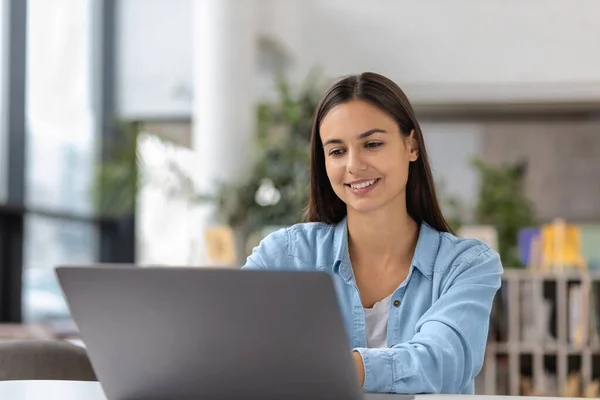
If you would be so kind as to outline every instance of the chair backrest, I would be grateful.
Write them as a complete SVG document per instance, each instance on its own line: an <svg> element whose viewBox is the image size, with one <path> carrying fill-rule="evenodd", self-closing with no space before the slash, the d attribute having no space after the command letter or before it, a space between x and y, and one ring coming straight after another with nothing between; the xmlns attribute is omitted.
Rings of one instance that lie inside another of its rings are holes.
<svg viewBox="0 0 600 400"><path fill-rule="evenodd" d="M61 380L84 381L97 381L97 379L85 349L64 341L28 339L29 340L11 340L0 342L0 381L5 380Z"/></svg>

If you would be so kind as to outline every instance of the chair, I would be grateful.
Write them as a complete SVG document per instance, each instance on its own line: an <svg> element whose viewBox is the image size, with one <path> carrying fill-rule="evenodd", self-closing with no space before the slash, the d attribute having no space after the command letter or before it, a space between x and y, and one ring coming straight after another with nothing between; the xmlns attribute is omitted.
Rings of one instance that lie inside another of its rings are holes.
<svg viewBox="0 0 600 400"><path fill-rule="evenodd" d="M82 381L97 381L97 379L85 349L64 341L51 340L26 339L28 340L11 340L0 342L0 381L7 380L59 380Z"/></svg>

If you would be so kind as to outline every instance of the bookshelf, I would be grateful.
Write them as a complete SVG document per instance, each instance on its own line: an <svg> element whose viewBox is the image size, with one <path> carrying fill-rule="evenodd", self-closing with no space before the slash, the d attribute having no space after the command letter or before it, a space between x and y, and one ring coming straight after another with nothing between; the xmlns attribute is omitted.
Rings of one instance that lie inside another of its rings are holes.
<svg viewBox="0 0 600 400"><path fill-rule="evenodd" d="M484 365L478 380L478 392L483 394L552 396L565 397L600 397L600 340L598 316L600 309L600 271L570 268L561 270L510 269L506 268L503 278L503 285L494 304L489 338Z"/></svg>

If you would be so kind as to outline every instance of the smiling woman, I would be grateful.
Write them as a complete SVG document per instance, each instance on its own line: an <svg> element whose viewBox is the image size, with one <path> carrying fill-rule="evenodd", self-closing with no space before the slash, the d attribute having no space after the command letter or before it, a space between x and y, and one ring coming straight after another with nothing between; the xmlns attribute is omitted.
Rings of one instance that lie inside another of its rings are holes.
<svg viewBox="0 0 600 400"><path fill-rule="evenodd" d="M382 180L383 176L367 176L368 173L388 173L393 175L387 177L387 194L380 201L398 201L407 203L391 209L407 208L408 214L419 222L426 222L438 230L445 232L450 231L438 204L433 179L421 130L408 99L398 86L383 76L372 73L365 73L358 77L353 76L339 81L325 93L315 115L311 148L311 176L312 180L311 197L307 211L307 220L336 223L346 216L348 203L343 194L343 184L360 183L362 179L377 179ZM340 173L346 168L345 176L340 177L342 186L336 185L334 175ZM406 192L406 196L394 196L401 192ZM327 180L331 181L331 185L322 184ZM315 201L324 198L328 201Z"/></svg>
<svg viewBox="0 0 600 400"><path fill-rule="evenodd" d="M498 254L480 240L456 238L450 231L438 203L422 132L408 99L397 85L385 77L372 72L340 79L325 92L315 113L312 130L310 168L310 195L306 212L307 222L279 230L266 237L248 258L244 269L275 269L318 270L332 275L359 379L366 392L421 393L474 393L474 379L481 370L485 351L492 302L501 284L502 267Z"/></svg>
<svg viewBox="0 0 600 400"><path fill-rule="evenodd" d="M323 142L326 172L332 188L338 198L346 205L347 213L373 211L377 209L384 210L383 206L397 210L404 208L405 197L400 195L405 190L408 173L408 163L416 161L418 154L418 149L412 132L405 140L393 118L375 106L364 100L357 99L334 106L321 123L320 136ZM374 124L383 128L367 129ZM356 134L357 129L362 133Z"/></svg>

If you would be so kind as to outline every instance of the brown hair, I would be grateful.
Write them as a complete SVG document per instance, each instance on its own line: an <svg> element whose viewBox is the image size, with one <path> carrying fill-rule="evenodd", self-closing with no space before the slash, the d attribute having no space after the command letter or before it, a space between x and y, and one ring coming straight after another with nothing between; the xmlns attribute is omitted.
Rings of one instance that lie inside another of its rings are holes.
<svg viewBox="0 0 600 400"><path fill-rule="evenodd" d="M401 89L391 80L381 75L369 71L358 75L345 77L334 83L324 94L314 114L311 137L310 172L310 191L305 217L308 221L332 224L340 222L347 214L346 204L336 195L331 186L326 172L324 152L320 135L320 125L327 114L336 106L354 99L366 101L378 107L396 120L402 135L407 137L414 129L414 139L418 142L419 158L410 164L406 192L407 213L419 224L424 222L440 232L452 232L442 213L437 198L433 179L421 130L409 100Z"/></svg>

